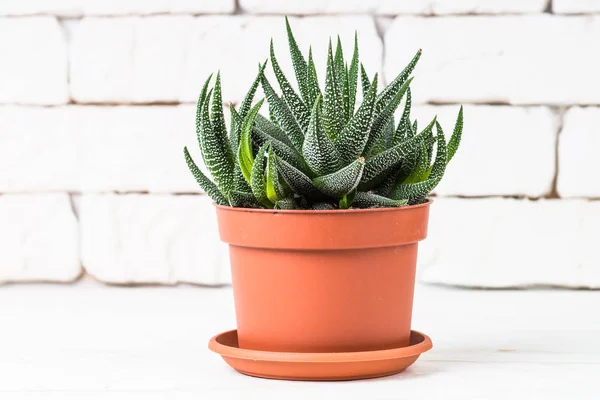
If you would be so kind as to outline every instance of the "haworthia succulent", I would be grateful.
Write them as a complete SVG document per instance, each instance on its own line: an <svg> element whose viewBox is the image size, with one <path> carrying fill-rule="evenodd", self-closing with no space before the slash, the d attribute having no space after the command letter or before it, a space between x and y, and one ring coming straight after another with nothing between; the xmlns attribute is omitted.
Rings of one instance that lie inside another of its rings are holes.
<svg viewBox="0 0 600 400"><path fill-rule="evenodd" d="M377 89L377 74L376 74L367 94L358 110L342 131L335 142L336 147L343 163L347 163L363 155L363 151L367 142L372 119L374 101Z"/></svg>
<svg viewBox="0 0 600 400"><path fill-rule="evenodd" d="M303 132L288 106L275 92L270 84L264 74L263 75L261 81L266 97L269 103L269 106L279 126L287 133L290 140L297 150L301 150L303 141Z"/></svg>
<svg viewBox="0 0 600 400"><path fill-rule="evenodd" d="M314 196L318 193L318 189L315 186L310 178L300 170L287 162L280 157L276 157L277 166L279 174L291 189L295 193Z"/></svg>
<svg viewBox="0 0 600 400"><path fill-rule="evenodd" d="M240 207L261 207L281 209L333 209L387 207L421 203L442 177L446 165L455 154L461 140L463 125L463 110L461 106L452 135L447 144L437 120L417 135L417 120L411 121L411 105L410 76L421 55L420 50L391 83L378 94L377 76L371 81L359 59L358 39L355 32L353 57L346 62L340 36L335 44L329 43L324 95L320 88L311 47L306 60L302 54L286 17L289 48L298 85L297 90L282 71L271 40L270 58L281 92L277 94L264 74L267 61L259 65L258 74L239 107L230 105L231 123L228 138L224 121L221 88L221 77L218 73L212 87L210 75L203 86L197 104L196 129L203 158L212 177L212 181L199 170L185 150L186 162L199 184L217 203ZM268 105L268 119L257 113L263 101L252 107L259 83L263 87ZM405 96L400 122L395 127L394 114ZM359 73L362 87L362 104L357 104ZM435 124L437 134L432 133ZM436 152L433 145L438 141Z"/></svg>
<svg viewBox="0 0 600 400"><path fill-rule="evenodd" d="M440 125L436 120L437 140L437 152L435 161L433 165L428 179L424 181L416 183L400 184L395 187L392 191L390 197L394 199L408 199L410 204L416 204L426 197L437 185L440 181L445 171L447 158L447 147L444 135Z"/></svg>
<svg viewBox="0 0 600 400"><path fill-rule="evenodd" d="M454 130L449 142L448 143L448 158L447 162L449 162L454 156L460 144L462 134L463 126L463 108L461 105L459 112L456 122Z"/></svg>
<svg viewBox="0 0 600 400"><path fill-rule="evenodd" d="M240 107L239 114L243 121L250 109L257 89L260 82L261 77L264 75L264 71L267 64L266 60L261 66L259 63L259 70L257 75L245 97L242 102Z"/></svg>
<svg viewBox="0 0 600 400"><path fill-rule="evenodd" d="M386 125L392 120L393 116L409 86L412 80L412 78L405 82L395 95L377 115L376 107L374 111L375 115L371 128L368 141L365 147L365 154L370 154L373 147L378 141L382 140L382 136Z"/></svg>
<svg viewBox="0 0 600 400"><path fill-rule="evenodd" d="M276 155L273 151L272 146L268 146L268 153L266 173L266 193L268 198L271 202L276 203L281 200L287 196L285 189L280 183L277 169Z"/></svg>
<svg viewBox="0 0 600 400"><path fill-rule="evenodd" d="M309 110L302 100L296 93L280 68L275 55L273 44L273 40L271 40L270 49L271 64L275 75L283 94L283 98L288 105L292 113L302 130L306 130L310 116Z"/></svg>
<svg viewBox="0 0 600 400"><path fill-rule="evenodd" d="M229 157L230 149L224 147L223 142L214 129L210 121L209 108L209 101L212 91L209 91L202 107L200 122L199 140L205 165L222 193L227 196L230 191L234 189L233 178L234 160Z"/></svg>
<svg viewBox="0 0 600 400"><path fill-rule="evenodd" d="M267 195L266 184L266 178L264 173L265 169L265 162L266 154L270 145L269 143L264 143L257 153L251 170L250 183L251 191L258 202L268 208L273 208L273 204L269 199Z"/></svg>
<svg viewBox="0 0 600 400"><path fill-rule="evenodd" d="M396 94L404 84L414 69L420 58L422 53L421 49L419 49L413 58L400 74L379 94L376 101L375 112L378 113L385 108L385 107L391 100Z"/></svg>
<svg viewBox="0 0 600 400"><path fill-rule="evenodd" d="M228 202L231 207L256 208L261 208L261 205L253 195L252 193L234 190L230 192L228 198Z"/></svg>
<svg viewBox="0 0 600 400"><path fill-rule="evenodd" d="M228 205L228 202L224 195L220 192L216 185L208 178L206 177L198 167L193 160L186 147L184 147L184 156L189 169L199 185L210 198L216 203L220 205Z"/></svg>
<svg viewBox="0 0 600 400"><path fill-rule="evenodd" d="M408 204L408 200L404 199L396 200L372 193L366 192L358 192L354 198L353 205L360 208L371 208L394 207L399 207Z"/></svg>
<svg viewBox="0 0 600 400"><path fill-rule="evenodd" d="M323 125L327 134L328 134L331 139L335 139L344 126L344 117L345 113L344 109L342 92L338 81L337 81L332 50L331 40L330 39L328 50L327 65L325 87L325 92L323 100Z"/></svg>
<svg viewBox="0 0 600 400"><path fill-rule="evenodd" d="M348 112L346 119L348 120L353 116L354 112L356 101L358 79L359 55L358 42L358 38L357 33L355 30L354 43L354 48L353 55L348 72L347 76L348 82L349 101Z"/></svg>
<svg viewBox="0 0 600 400"><path fill-rule="evenodd" d="M253 122L257 114L263 103L262 100L252 108L244 120L242 126L240 144L238 151L238 162L242 172L248 183L250 183L251 172L254 161L252 150L252 144L251 139Z"/></svg>
<svg viewBox="0 0 600 400"><path fill-rule="evenodd" d="M313 182L319 191L329 196L339 198L349 193L357 187L360 181L364 168L365 158L361 157L343 168L333 173L313 179Z"/></svg>
<svg viewBox="0 0 600 400"><path fill-rule="evenodd" d="M303 101L310 106L315 100L310 101L310 97L307 84L308 80L308 71L307 64L297 44L287 17L285 17L287 35L292 62L298 85Z"/></svg>
<svg viewBox="0 0 600 400"><path fill-rule="evenodd" d="M321 110L321 97L319 96L313 107L310 122L303 145L302 154L306 162L314 174L318 176L327 174L337 170L340 166L340 161L335 146L325 131L322 121Z"/></svg>
<svg viewBox="0 0 600 400"><path fill-rule="evenodd" d="M397 145L368 159L366 163L361 183L361 188L370 188L374 180L383 173L396 166L400 163L405 156L417 150L427 135L427 131L431 129L437 120L435 119L420 134L400 143Z"/></svg>
<svg viewBox="0 0 600 400"><path fill-rule="evenodd" d="M312 48L309 48L308 64L307 71L307 80L308 102L305 104L313 105L316 100L318 96L322 95L321 92L318 81L318 78L313 58L312 52Z"/></svg>

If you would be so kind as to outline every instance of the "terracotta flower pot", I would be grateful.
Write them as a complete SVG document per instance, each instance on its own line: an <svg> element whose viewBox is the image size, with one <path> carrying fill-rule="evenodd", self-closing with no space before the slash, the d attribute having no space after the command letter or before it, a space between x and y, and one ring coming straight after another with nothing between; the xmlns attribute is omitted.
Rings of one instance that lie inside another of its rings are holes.
<svg viewBox="0 0 600 400"><path fill-rule="evenodd" d="M426 238L430 201L419 205L399 208L320 211L305 211L259 210L216 206L221 240L229 244L239 346L244 349L280 352L348 352L392 349L409 345L418 242Z"/></svg>

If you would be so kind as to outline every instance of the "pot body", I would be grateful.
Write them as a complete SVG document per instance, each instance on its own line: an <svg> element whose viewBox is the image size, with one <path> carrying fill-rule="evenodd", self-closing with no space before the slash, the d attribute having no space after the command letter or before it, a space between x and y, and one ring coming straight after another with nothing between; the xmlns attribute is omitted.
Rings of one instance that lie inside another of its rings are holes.
<svg viewBox="0 0 600 400"><path fill-rule="evenodd" d="M408 346L410 337L418 242L426 237L430 201L416 206L385 209L318 211L257 210L216 206L221 239L229 244L239 346L245 349L285 352L346 352L379 350Z"/></svg>

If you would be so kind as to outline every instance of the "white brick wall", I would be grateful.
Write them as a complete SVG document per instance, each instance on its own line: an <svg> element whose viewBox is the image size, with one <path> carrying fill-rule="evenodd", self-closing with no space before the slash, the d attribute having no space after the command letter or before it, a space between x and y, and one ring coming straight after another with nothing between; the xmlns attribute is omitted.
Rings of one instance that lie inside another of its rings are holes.
<svg viewBox="0 0 600 400"><path fill-rule="evenodd" d="M71 93L76 101L99 103L106 102L131 103L174 102L195 102L202 85L210 73L220 70L223 82L223 101L240 102L257 74L257 65L268 57L270 37L273 37L279 61L286 70L291 71L284 21L281 17L224 17L159 16L154 17L100 18L86 18L74 26L71 32L70 61L71 69ZM312 42L314 55L323 81L328 36L339 33L345 42L351 44L355 29L359 32L366 68L372 75L381 69L382 46L372 18L363 16L351 16L343 18L319 17L291 20L302 48L308 54L308 47Z"/></svg>
<svg viewBox="0 0 600 400"><path fill-rule="evenodd" d="M407 1L403 0L331 0L327 1L319 0L285 1L271 0L240 0L241 8L248 13L309 14L320 14L371 13L379 15L413 14L430 15L463 14L493 14L516 13L529 13L542 12L547 6L548 0L414 0Z"/></svg>
<svg viewBox="0 0 600 400"><path fill-rule="evenodd" d="M0 25L0 50L2 57L0 64L0 103L33 104L39 105L62 104L68 101L66 45L64 34L55 18L43 17L33 17L31 18L2 18Z"/></svg>
<svg viewBox="0 0 600 400"><path fill-rule="evenodd" d="M26 281L49 281L70 282L76 279L81 273L81 269L79 259L77 221L72 211L69 196L65 194L38 194L34 195L16 194L7 194L0 197L0 241L2 248L0 255L0 283Z"/></svg>
<svg viewBox="0 0 600 400"><path fill-rule="evenodd" d="M424 52L413 82L414 112L422 126L436 113L449 135L460 103L466 104L463 144L436 193L429 239L422 245L421 276L424 281L470 286L558 285L572 287L600 287L596 266L600 257L589 250L598 234L599 162L595 154L600 123L600 58L597 41L600 36L599 0L548 0L495 1L473 0L358 1L322 0L287 1L235 0L32 0L0 2L0 225L3 250L0 254L0 281L72 281L84 269L99 280L112 283L217 284L229 281L225 247L218 243L212 207L186 170L181 153L184 144L199 158L194 131L194 105L201 85L210 72L222 71L224 102L239 102L256 74L257 64L267 59L269 38L273 37L282 68L291 72L282 14L288 14L303 51L313 43L320 77L323 82L327 36L341 33L349 57L354 29L358 30L363 60L370 75L380 71L389 82L421 47ZM78 229L68 195L80 202Z"/></svg>
<svg viewBox="0 0 600 400"><path fill-rule="evenodd" d="M416 102L539 104L567 105L574 104L600 104L600 79L593 79L594 71L600 70L597 39L600 35L600 16L563 17L541 14L526 16L471 16L435 18L397 17L385 35L386 53L384 70L388 80L401 69L420 46L423 50L422 61L413 85Z"/></svg>
<svg viewBox="0 0 600 400"><path fill-rule="evenodd" d="M221 284L229 281L228 255L226 245L220 242L217 234L216 213L208 196L130 195L83 195L80 204L81 253L82 262L87 272L101 281L120 284L143 283L156 283L173 284L181 282L204 284Z"/></svg>
<svg viewBox="0 0 600 400"><path fill-rule="evenodd" d="M596 248L600 221L600 203L581 200L542 200L536 201L492 198L488 199L437 199L431 209L430 229L428 238L420 247L420 277L424 282L452 284L477 287L506 287L544 285L600 289L600 273Z"/></svg>

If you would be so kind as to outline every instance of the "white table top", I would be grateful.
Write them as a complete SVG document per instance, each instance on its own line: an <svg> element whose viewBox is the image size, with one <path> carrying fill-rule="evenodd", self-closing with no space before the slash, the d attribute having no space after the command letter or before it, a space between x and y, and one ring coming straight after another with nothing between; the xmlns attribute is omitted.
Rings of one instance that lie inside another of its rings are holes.
<svg viewBox="0 0 600 400"><path fill-rule="evenodd" d="M189 399L308 399L335 398L363 400L394 399L503 399L600 399L600 291L495 291L461 290L421 285L417 287L413 327L430 335L435 347L403 373L392 377L361 381L325 383L273 381L243 376L230 369L220 357L207 349L208 339L214 334L235 327L231 288L201 288L189 286L120 288L103 286L92 282L81 282L75 285L8 285L0 288L0 399Z"/></svg>

